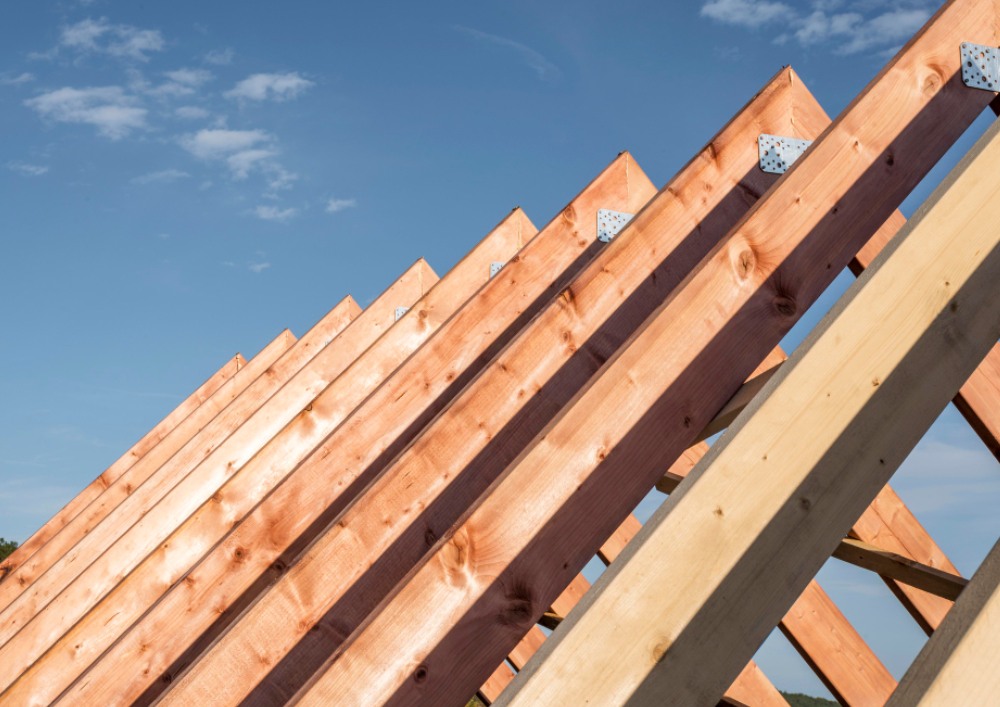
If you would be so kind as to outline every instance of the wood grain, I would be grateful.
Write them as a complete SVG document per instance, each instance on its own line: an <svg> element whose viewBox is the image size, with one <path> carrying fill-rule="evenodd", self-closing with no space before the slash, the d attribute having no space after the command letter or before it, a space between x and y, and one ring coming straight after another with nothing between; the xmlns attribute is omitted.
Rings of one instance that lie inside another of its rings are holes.
<svg viewBox="0 0 1000 707"><path fill-rule="evenodd" d="M578 271L605 247L596 240L596 212L599 207L634 213L656 191L630 155L623 153L537 236L517 257L450 321L431 348L412 358L385 388L385 402L379 402L379 419L365 426L359 417L346 435L328 440L326 450L316 456L314 473L332 480L330 502L338 514L366 484L357 482L360 473L365 483L375 478L398 452L378 458L379 446L412 425L415 433L435 417L447 401L427 407L441 392L450 388L448 400L465 386L541 308L552 301ZM295 598L298 623L279 621L277 627L242 620L212 648L211 655L203 655L188 677L174 682L163 700L183 703L209 693L218 702L244 699L243 691L254 689L248 700L270 701L285 694L307 677L311 654L283 658L311 624L323 629L307 633L310 640L337 640L345 626L339 614L332 622L322 622L322 610L311 619L297 607L304 604L319 612L319 602L331 592L326 586L322 595L307 589ZM261 651L251 658L242 649L232 652L228 646L241 644L243 631L259 631L267 640L247 639ZM242 679L238 684L223 677L230 670L215 671L213 660L236 660ZM401 506L390 513L405 519L420 508ZM474 423L473 439L484 440L492 432ZM434 530L427 528L420 530L419 547L425 547ZM297 567L313 565L308 556L289 570L290 577ZM414 388L428 390L428 397L413 395ZM352 492L338 500L338 491L346 488ZM268 606L261 601L247 614ZM419 426L411 424L414 417L422 421ZM185 696L190 689L196 696Z"/></svg>
<svg viewBox="0 0 1000 707"><path fill-rule="evenodd" d="M116 637L132 620L122 620L122 600L130 603L133 618L146 609L159 596L160 600L80 682L79 691L104 691L100 696L66 697L70 703L116 700L153 699L142 695L165 673L169 681L173 661L187 662L182 653L213 637L205 631L225 629L226 620L238 616L256 583L266 586L289 560L282 552L297 553L295 541L318 519L342 487L323 477L323 467L316 462L328 458L330 435L362 400L374 416L388 412L386 402L371 392L403 362L420 358L407 358L447 322L460 304L488 280L490 262L511 257L535 230L519 208L511 214L383 336L311 402L311 410L287 427L221 490L222 496L244 502L243 513L253 510L250 517L233 516L233 502L202 507L174 536L192 538L183 548L192 557L180 563L169 553L156 553L144 563L150 572L177 572L167 583L138 583L132 592L121 586L115 590L122 599L109 598L98 608L102 615L89 617L105 636ZM344 436L375 455L392 441L378 434L386 429L366 427L368 437ZM295 471L255 508L261 486L272 468ZM134 663L136 646L144 653L144 671L131 673L129 680L121 679L122 670ZM55 678L22 677L26 691L37 691L30 682L41 679L48 689ZM204 537L216 537L236 528L217 546L205 545ZM82 659L70 679L88 665ZM186 571L203 553L208 552L191 572ZM402 414L389 419L406 427ZM116 677L93 679L102 674ZM160 637L153 644L149 635ZM59 668L52 671L62 679Z"/></svg>
<svg viewBox="0 0 1000 707"><path fill-rule="evenodd" d="M247 362L241 354L237 353L181 403L77 495L4 560L0 564L0 582L14 569L20 566L61 529L152 448L161 442L180 423L246 366Z"/></svg>
<svg viewBox="0 0 1000 707"><path fill-rule="evenodd" d="M631 341L515 461L485 497L474 506L343 649L306 697L306 702L351 703L392 695L389 702L417 700L448 702L474 690L502 658L519 628L535 619L627 513L796 320L962 132L993 97L964 89L957 75L956 35L981 43L997 43L994 5L970 1L948 4L943 17L913 41L780 180L771 191L685 281Z"/></svg>
<svg viewBox="0 0 1000 707"><path fill-rule="evenodd" d="M546 704L547 684L569 674L593 676L559 697L574 703L580 696L601 703L653 704L667 696L682 703L701 704L716 698L831 553L851 524L881 488L1000 336L1000 312L994 288L1000 276L1000 231L990 226L1000 217L1000 181L994 168L1000 158L1000 125L994 125L900 235L817 328L743 417L653 518L626 551L628 559L612 568L584 611L545 644L545 660L520 685L512 704ZM614 613L618 637L606 641L600 616ZM664 597L663 581L671 581L673 592ZM599 675L592 670L600 655Z"/></svg>
<svg viewBox="0 0 1000 707"><path fill-rule="evenodd" d="M168 466L151 479L157 489L165 489L161 497L155 496L146 483L123 503L90 535L0 614L0 629L7 639L0 647L0 687L5 688L16 674L14 655L25 668L40 657L67 630L74 625L110 591L125 582L127 575L153 550L179 558L184 552L193 552L198 543L175 548L166 540L184 520L205 503L227 513L237 513L240 503L254 505L258 496L252 493L243 498L225 499L219 488L253 459L264 444L294 418L311 417L304 408L316 407L315 395L342 373L353 360L394 323L394 308L401 303L413 302L438 279L422 259L412 266L359 316L337 335L326 316L245 391L252 396L237 399L188 445L197 451L215 450L193 468ZM164 575L156 574L148 589L160 586ZM356 382L357 395L363 397L363 386ZM127 594L132 602L139 602L139 594ZM267 493L263 481L256 494ZM201 541L214 544L207 535ZM101 552L105 540L109 541L107 549ZM235 427L231 435L221 434ZM275 465L271 474L280 473Z"/></svg>

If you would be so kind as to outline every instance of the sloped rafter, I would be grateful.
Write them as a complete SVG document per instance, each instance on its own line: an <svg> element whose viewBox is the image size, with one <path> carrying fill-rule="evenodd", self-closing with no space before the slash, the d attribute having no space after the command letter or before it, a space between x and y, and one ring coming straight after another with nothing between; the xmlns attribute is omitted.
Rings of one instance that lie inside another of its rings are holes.
<svg viewBox="0 0 1000 707"><path fill-rule="evenodd" d="M994 125L886 252L839 303L731 432L695 471L696 481L684 485L644 528L626 562L615 567L578 620L546 645L546 656L519 686L509 704L544 704L545 684L564 671L586 674L595 655L602 654L599 678L583 680L576 694L608 703L651 704L664 697L695 705L712 699L766 636L770 618L777 617L823 563L858 513L871 501L1000 335L1000 307L996 305L995 285L1000 279L1000 182L995 167L1000 158L1000 125ZM629 637L629 648L619 639L603 643L599 615L615 611L618 630ZM658 587L668 577L682 601L663 596ZM711 543L711 566L694 558ZM696 582L676 574L682 567ZM987 560L985 576L991 576L992 560ZM680 531L685 542L672 542ZM738 603L723 597L740 595Z"/></svg>
<svg viewBox="0 0 1000 707"><path fill-rule="evenodd" d="M756 357L762 357L851 256L993 97L966 89L956 77L958 39L997 44L995 4L971 1L950 3L837 120L719 248L713 252L622 353L608 364L600 377L577 395L575 403L509 468L502 479L348 643L305 700L364 700L374 694L450 700L471 692L499 660L509 639L502 619L516 607L530 619L547 606L555 579L545 575L544 553L559 553L567 572L575 572L598 545L599 519L630 507L693 435L739 386ZM477 655L457 660L463 636L474 623L479 629ZM373 667L372 659L385 656L392 624L393 661ZM614 419L592 417L598 407L611 405L618 413ZM519 508L516 522L501 523L501 508Z"/></svg>

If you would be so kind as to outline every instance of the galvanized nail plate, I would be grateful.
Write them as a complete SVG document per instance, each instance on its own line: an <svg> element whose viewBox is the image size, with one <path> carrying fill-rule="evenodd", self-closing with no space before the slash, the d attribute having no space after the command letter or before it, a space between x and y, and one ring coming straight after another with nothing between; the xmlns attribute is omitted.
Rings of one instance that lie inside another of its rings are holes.
<svg viewBox="0 0 1000 707"><path fill-rule="evenodd" d="M610 242L631 220L634 216L634 214L615 211L607 209L599 209L597 213L597 237L599 241L606 243Z"/></svg>
<svg viewBox="0 0 1000 707"><path fill-rule="evenodd" d="M1000 86L1000 50L994 47L964 42L961 45L962 72L963 82L968 86L993 91L997 91Z"/></svg>
<svg viewBox="0 0 1000 707"><path fill-rule="evenodd" d="M759 160L760 169L766 173L783 174L804 152L813 141L767 134L761 134L758 138Z"/></svg>
<svg viewBox="0 0 1000 707"><path fill-rule="evenodd" d="M410 307L401 306L395 307L395 317L394 321L398 321L400 319L409 311Z"/></svg>
<svg viewBox="0 0 1000 707"><path fill-rule="evenodd" d="M497 261L493 261L490 265L490 271L489 269L490 279L491 279L497 275L501 271L506 264L503 262Z"/></svg>

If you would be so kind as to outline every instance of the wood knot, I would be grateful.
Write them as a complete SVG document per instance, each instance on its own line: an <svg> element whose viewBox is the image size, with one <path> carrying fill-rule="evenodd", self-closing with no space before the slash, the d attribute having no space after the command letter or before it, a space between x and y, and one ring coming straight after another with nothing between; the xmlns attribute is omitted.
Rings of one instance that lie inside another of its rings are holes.
<svg viewBox="0 0 1000 707"><path fill-rule="evenodd" d="M794 299L786 295L777 295L773 301L773 305L776 312L780 315L786 317L791 317L795 315L797 310L797 306Z"/></svg>
<svg viewBox="0 0 1000 707"><path fill-rule="evenodd" d="M570 204L564 208L560 214L564 221L570 223L575 224L577 215L576 216L576 211L572 204Z"/></svg>
<svg viewBox="0 0 1000 707"><path fill-rule="evenodd" d="M429 673L428 669L426 665L421 664L413 673L413 679L416 684L423 684L427 680Z"/></svg>

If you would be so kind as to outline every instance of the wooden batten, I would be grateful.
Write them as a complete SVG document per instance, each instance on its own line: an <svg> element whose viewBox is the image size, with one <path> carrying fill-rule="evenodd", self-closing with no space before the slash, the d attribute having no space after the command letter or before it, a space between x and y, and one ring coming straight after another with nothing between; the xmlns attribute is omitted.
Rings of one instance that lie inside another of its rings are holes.
<svg viewBox="0 0 1000 707"><path fill-rule="evenodd" d="M368 396L448 320L460 304L488 280L490 262L511 258L535 230L519 208L512 213L333 382L317 392L305 408L219 490L214 501L197 510L172 536L172 551L157 550L104 601L60 641L68 645L98 625L105 641L117 640L117 644L78 684L82 691L108 691L97 697L77 697L73 691L63 698L70 704L136 699L158 681L198 641L209 627L222 631L218 607L225 606L229 616L239 616L243 603L253 599L246 591L256 584L266 586L273 578L274 568L290 561L280 555L324 512L327 497L341 488L323 474L316 461L328 458L329 451L318 447L363 402L382 413L386 407ZM75 655L71 669L55 661L47 666L37 664L12 687L9 694L36 694L41 690L55 697L61 688L89 666L101 649L95 647L95 652ZM146 670L132 673L129 680L91 678L105 670L118 679L135 659L135 646L149 646L149 630L165 639L156 641L156 651L144 650ZM130 623L144 612L143 620L130 629ZM278 484L259 506L256 501ZM370 450L376 448L378 439L367 441ZM295 472L286 482L280 475ZM313 464L302 460L312 454Z"/></svg>
<svg viewBox="0 0 1000 707"><path fill-rule="evenodd" d="M252 619L242 621L193 668L190 678L174 685L164 698L177 704L243 686L223 686L221 678L235 670L244 674L253 667L241 647L267 636L267 661L272 663L301 640L322 642L311 654L320 666L341 637L331 632L306 633L301 629L320 620L336 604L335 623L340 629L360 622L384 593L418 560L434 537L444 534L461 512L574 391L585 382L701 256L748 207L753 195L762 193L774 178L757 170L756 134L762 124L787 132L811 130L807 110L793 126L789 104L800 87L791 71L784 71L764 90L771 100L761 100L761 111L745 111L727 127L725 139L717 138L673 180L573 282L366 491L288 573L251 610ZM480 685L531 626L510 627L511 642L481 677ZM366 573L371 557L392 548L376 572ZM324 594L309 593L309 604L300 599L308 586L324 586ZM302 620L298 627L280 619L290 610ZM670 222L669 230L648 230L648 222ZM284 648L277 637L287 636ZM411 525L419 511L419 525Z"/></svg>
<svg viewBox="0 0 1000 707"><path fill-rule="evenodd" d="M247 365L245 358L237 353L125 453L94 480L4 560L0 564L0 582L15 568L22 565L40 547L44 544L124 473L133 464L159 443L179 424Z"/></svg>
<svg viewBox="0 0 1000 707"><path fill-rule="evenodd" d="M871 571L954 602L968 583L966 579L914 561L909 558L896 554L855 539L847 538L838 545L832 556L843 561Z"/></svg>
<svg viewBox="0 0 1000 707"><path fill-rule="evenodd" d="M165 439L132 464L106 485L99 476L97 488L91 493L85 494L75 514L43 544L16 566L10 566L9 582L0 583L0 613L4 610L40 577L44 574L83 537L91 532L122 500L130 495L155 471L222 409L237 396L296 342L296 337L287 329L280 333L233 377L169 432ZM0 645L5 640L0 632Z"/></svg>
<svg viewBox="0 0 1000 707"><path fill-rule="evenodd" d="M476 689L504 655L518 620L533 621L630 509L734 392L762 358L896 207L993 97L961 86L956 38L996 45L994 4L970 1L952 3L913 41L783 177L772 190L685 281L630 342L515 461L383 605L349 641L304 698L306 703L357 702L388 694L403 702L419 694L423 700L451 701ZM464 644L476 626L476 655Z"/></svg>
<svg viewBox="0 0 1000 707"><path fill-rule="evenodd" d="M227 478L239 472L242 466L303 407L308 407L319 390L337 376L395 321L394 310L400 301L411 304L438 279L425 261L419 260L346 328L341 327L337 307L267 369L235 400L184 446L183 453L175 455L131 495L124 499L107 518L0 614L0 631L4 632L0 656L14 655L27 665L36 660L109 592L122 586L124 579L150 552L168 552L176 558L180 549L162 544L205 501L232 510L233 503L222 504L219 489ZM0 687L16 676L13 660L0 659ZM162 573L147 589L162 587ZM198 544L194 543L182 549L191 553ZM140 594L129 594L130 600L138 603ZM249 496L242 502L253 503Z"/></svg>
<svg viewBox="0 0 1000 707"><path fill-rule="evenodd" d="M1000 218L1000 184L995 167L1000 159L1000 124L993 127L922 210L803 345L726 438L719 443L630 545L626 561L613 566L597 591L588 595L587 611L566 622L544 647L544 660L514 685L512 704L545 704L550 682L568 674L592 676L559 697L574 703L581 696L602 703L652 704L667 697L685 704L708 703L716 698L821 565L860 512L871 501L1000 335L1000 308L996 305L995 284L1000 278L1000 232L990 226ZM599 624L609 612L617 616L614 638ZM661 587L669 580L672 591L665 597Z"/></svg>
<svg viewBox="0 0 1000 707"><path fill-rule="evenodd" d="M316 455L310 472L334 479L327 502L339 514L367 481L378 476L395 454L384 454L385 445L401 434L413 435L432 419L534 315L560 293L585 264L606 247L597 240L597 209L604 208L635 213L656 191L631 156L624 152L563 210L502 271L448 322L431 343L406 363L366 405L366 410L354 416ZM165 694L164 702L183 703L203 693L223 702L242 700L246 690L252 690L250 702L302 683L309 677L309 667L328 653L312 651L312 641L337 640L346 619L339 612L329 629L324 621L323 597L309 591L308 603L299 607L300 623L279 622L274 628L270 624L241 621ZM230 653L230 646L239 644L246 629L268 636L266 641L248 638L262 653L250 659L242 652ZM235 660L245 680L239 684L218 679L227 672L214 669L216 662ZM307 634L302 654L285 657L301 638L310 622L325 628ZM296 568L315 566L307 556L289 569L276 586L295 581ZM418 507L391 511L403 522ZM423 547L435 531L429 528L420 532L419 543ZM325 456L350 461L330 468ZM250 611L265 609L270 605L263 598ZM475 435L481 438L490 432L482 427ZM347 557L337 560L337 566L345 568ZM267 597L287 594L270 589ZM350 494L342 497L340 488L350 489Z"/></svg>

